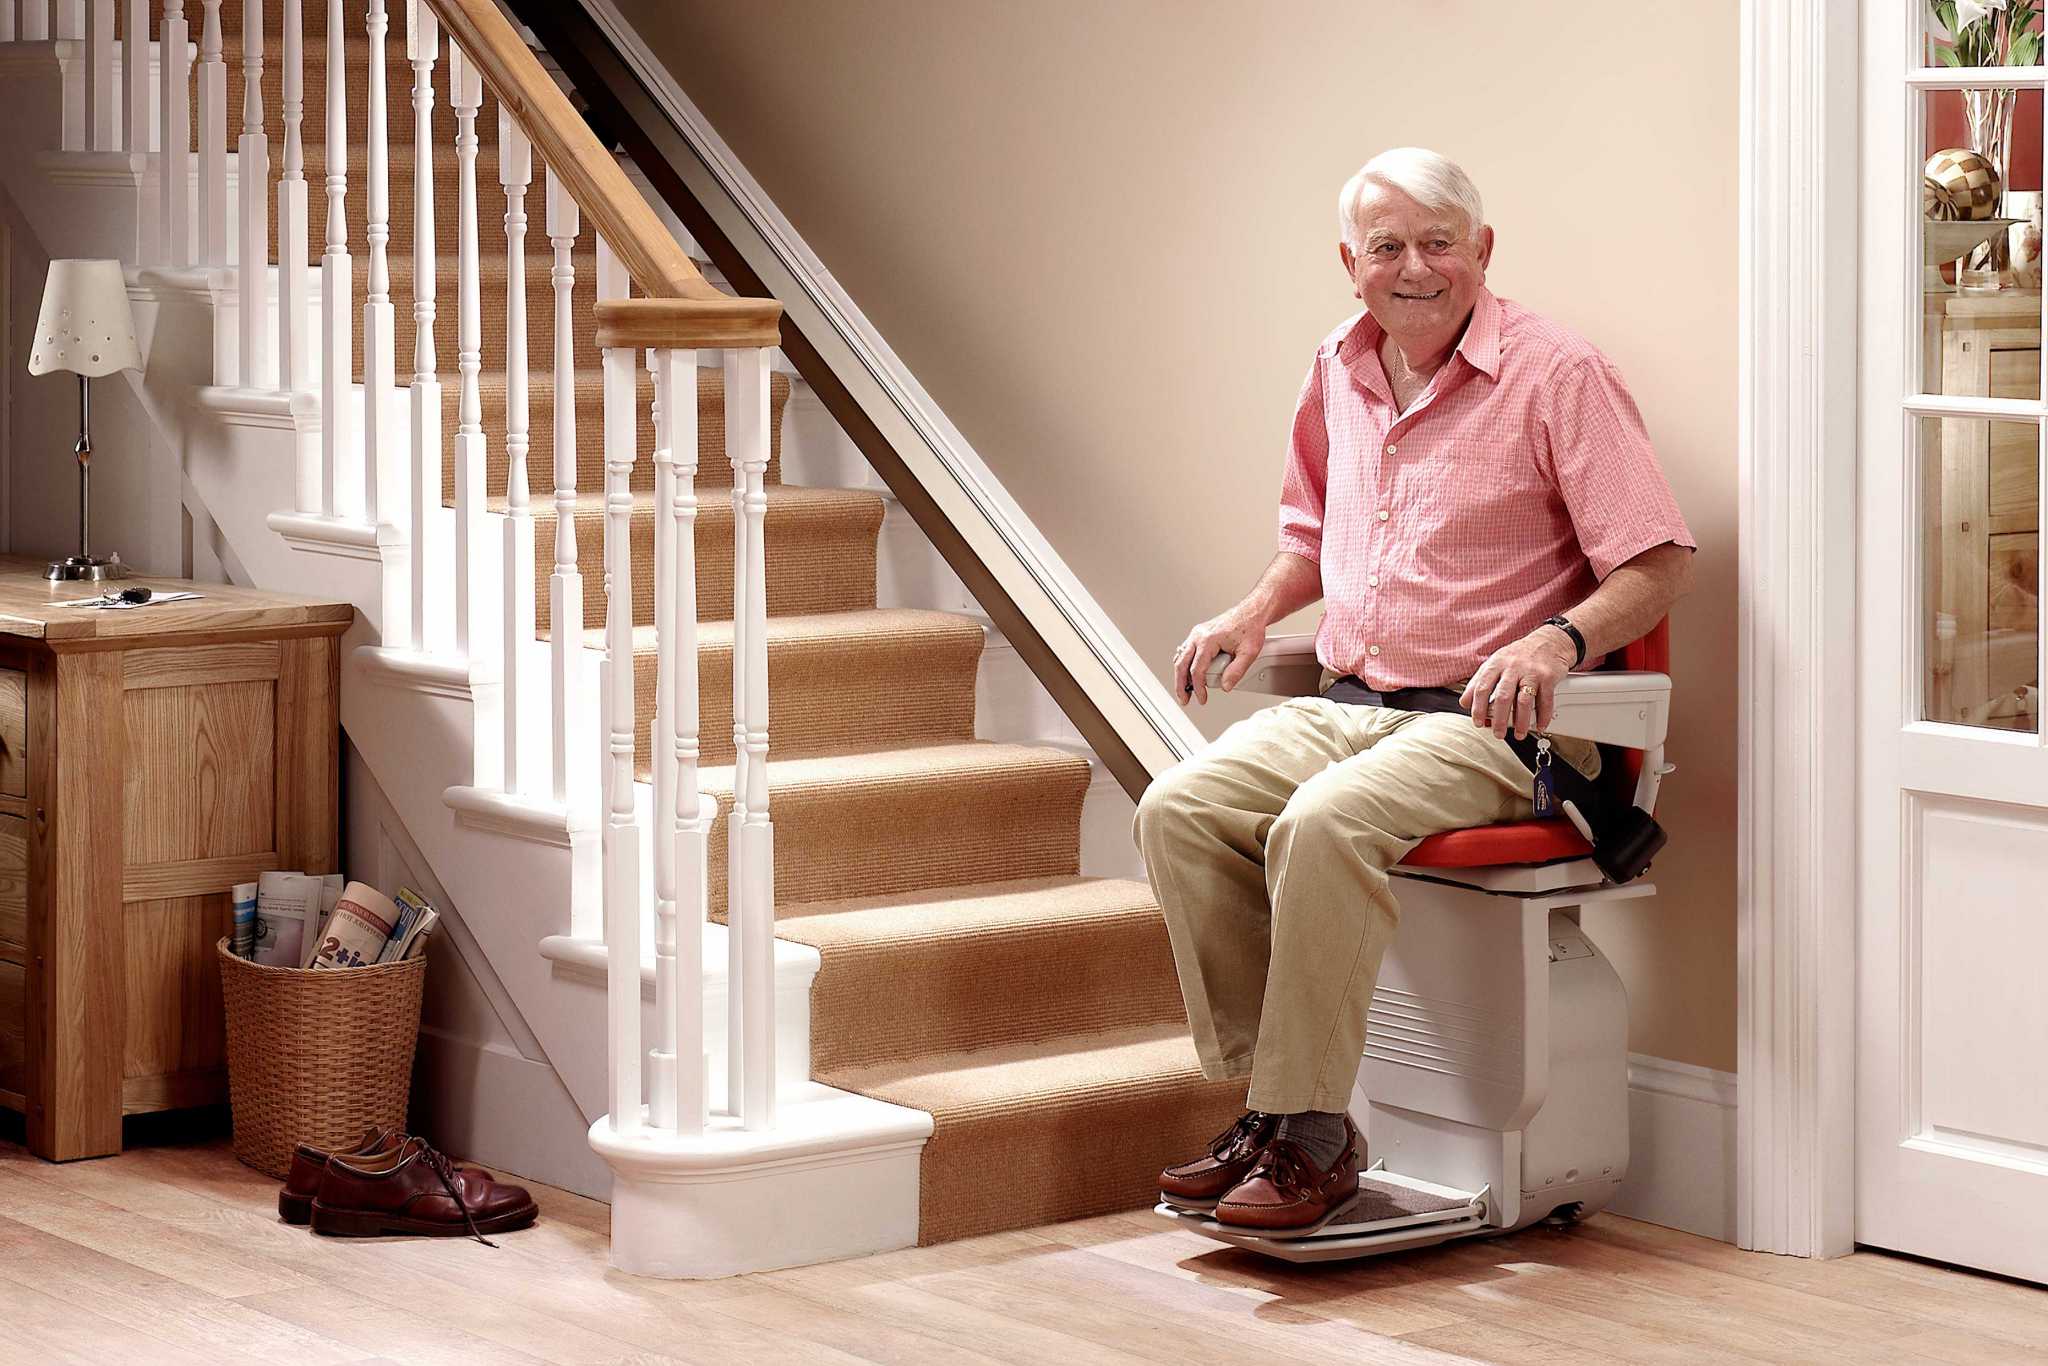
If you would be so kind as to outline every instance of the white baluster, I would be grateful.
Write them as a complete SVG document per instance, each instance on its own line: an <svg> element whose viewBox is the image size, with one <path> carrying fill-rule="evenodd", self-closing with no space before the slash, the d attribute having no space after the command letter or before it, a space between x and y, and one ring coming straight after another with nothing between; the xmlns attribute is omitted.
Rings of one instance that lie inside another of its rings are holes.
<svg viewBox="0 0 2048 1366"><path fill-rule="evenodd" d="M177 267L191 263L190 153L188 29L181 0L165 0L164 16L160 28L159 133L162 152L159 179L161 219L160 236L162 264Z"/></svg>
<svg viewBox="0 0 2048 1366"><path fill-rule="evenodd" d="M199 88L199 188L197 236L200 263L209 266L227 265L226 116L225 70L219 14L220 0L202 0L203 16L200 49Z"/></svg>
<svg viewBox="0 0 2048 1366"><path fill-rule="evenodd" d="M122 119L122 148L133 154L146 154L152 150L149 94L152 59L148 28L150 6L146 0L124 0L123 13L122 71L120 76ZM11 0L0 0L0 14L5 14L11 7Z"/></svg>
<svg viewBox="0 0 2048 1366"><path fill-rule="evenodd" d="M700 688L694 541L697 506L695 479L698 462L696 352L670 349L657 355L657 392L663 396L664 444L672 465L669 501L657 504L657 524L668 521L670 556L657 559L656 572L670 585L666 613L658 618L665 671L662 689L668 724L656 737L657 762L669 770L671 825L657 828L656 837L670 848L674 998L661 1015L664 1044L673 1059L673 1127L684 1136L703 1132L707 1107L703 1027L703 937L708 898L708 836L717 814L716 803L703 799L699 777Z"/></svg>
<svg viewBox="0 0 2048 1366"><path fill-rule="evenodd" d="M655 710L648 739L653 795L651 827L655 938L657 1040L648 1057L649 1121L657 1128L674 1129L676 1118L675 1067L675 1015L678 996L674 866L675 780L672 740L671 694L676 666L671 611L674 526L670 516L674 485L670 440L672 396L664 351L650 349L644 354L652 383L653 458L655 474L653 577L657 659Z"/></svg>
<svg viewBox="0 0 2048 1366"><path fill-rule="evenodd" d="M85 15L85 146L92 150L112 150L114 146L114 0L87 0Z"/></svg>
<svg viewBox="0 0 2048 1366"><path fill-rule="evenodd" d="M631 474L635 456L636 418L635 352L629 348L607 348L603 353L603 437L606 460L604 556L607 598L606 629L607 655L602 669L606 726L605 763L605 820L602 837L610 1038L610 1115L615 1132L634 1132L641 1127L640 857L634 809L634 669L632 645ZM601 237L599 241L600 298L618 269Z"/></svg>
<svg viewBox="0 0 2048 1366"><path fill-rule="evenodd" d="M438 22L427 0L407 0L407 50L414 74L413 94L415 170L414 281L415 357L411 389L412 643L415 650L440 649L444 643L430 632L427 619L429 575L429 543L440 535L435 519L442 500L441 398L434 333L436 318L436 268L432 130L433 72L439 41Z"/></svg>
<svg viewBox="0 0 2048 1366"><path fill-rule="evenodd" d="M368 50L366 111L366 233L368 281L363 317L365 445L364 519L407 526L397 494L400 481L393 471L402 452L396 432L391 431L386 416L395 385L395 317L391 301L388 258L389 198L386 55L388 20L386 0L369 0L364 24ZM409 636L408 629L393 639Z"/></svg>
<svg viewBox="0 0 2048 1366"><path fill-rule="evenodd" d="M326 245L321 264L322 296L322 439L323 511L331 517L360 518L362 510L362 464L353 446L353 263L348 249L345 204L347 184L346 73L344 7L341 0L328 0L326 99Z"/></svg>
<svg viewBox="0 0 2048 1366"><path fill-rule="evenodd" d="M16 9L16 0L0 0L0 42L12 42L17 40Z"/></svg>
<svg viewBox="0 0 2048 1366"><path fill-rule="evenodd" d="M735 544L733 695L734 699L735 797L729 820L728 862L729 988L735 1000L732 1031L741 1041L735 1074L744 1079L727 1087L739 1097L737 1111L748 1131L775 1126L775 1027L773 981L773 831L769 816L764 523L766 500L763 487L769 451L769 355L765 349L727 351L724 362L728 451L732 465Z"/></svg>
<svg viewBox="0 0 2048 1366"><path fill-rule="evenodd" d="M84 29L84 0L52 0L50 24L50 35L60 40L77 40L83 37Z"/></svg>
<svg viewBox="0 0 2048 1366"><path fill-rule="evenodd" d="M483 92L481 72L451 40L448 61L451 105L456 109L459 192L458 368L460 373L457 434L455 442L456 484L457 648L466 655L471 680L474 758L471 782L478 787L496 787L502 780L502 740L498 690L500 609L495 595L498 563L487 510L486 453L478 378L481 364L480 274L476 172L478 140L475 124Z"/></svg>
<svg viewBox="0 0 2048 1366"><path fill-rule="evenodd" d="M531 672L526 666L535 641L535 554L527 462L529 451L528 356L525 267L527 220L525 200L531 178L531 144L502 103L499 107L499 176L506 202L504 222L508 268L506 306L506 403L507 507L503 528L503 632L504 790L509 793L532 793L539 789L536 772L537 746L522 742L523 719L531 696Z"/></svg>
<svg viewBox="0 0 2048 1366"><path fill-rule="evenodd" d="M550 579L552 698L552 775L554 801L566 805L570 799L571 739L574 718L583 714L578 663L583 646L583 585L577 562L576 520L577 472L575 369L572 310L575 275L572 254L580 227L578 207L552 167L547 174L547 229L554 254L554 375L555 565Z"/></svg>
<svg viewBox="0 0 2048 1366"><path fill-rule="evenodd" d="M21 15L18 29L20 41L45 41L51 37L51 0L21 0Z"/></svg>
<svg viewBox="0 0 2048 1366"><path fill-rule="evenodd" d="M241 384L252 389L272 384L268 361L269 301L268 139L265 131L261 88L263 71L262 0L245 0L243 19L243 71L245 86L242 133L239 139L237 172L240 237L238 252Z"/></svg>

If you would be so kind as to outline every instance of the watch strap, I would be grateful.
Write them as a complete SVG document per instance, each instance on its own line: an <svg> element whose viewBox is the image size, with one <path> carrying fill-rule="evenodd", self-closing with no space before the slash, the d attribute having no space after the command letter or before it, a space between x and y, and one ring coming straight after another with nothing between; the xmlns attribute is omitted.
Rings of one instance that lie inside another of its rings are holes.
<svg viewBox="0 0 2048 1366"><path fill-rule="evenodd" d="M1581 632L1564 615L1556 615L1547 619L1543 624L1556 627L1565 632L1573 642L1576 650L1576 657L1572 666L1575 669L1585 661L1587 650L1586 642Z"/></svg>

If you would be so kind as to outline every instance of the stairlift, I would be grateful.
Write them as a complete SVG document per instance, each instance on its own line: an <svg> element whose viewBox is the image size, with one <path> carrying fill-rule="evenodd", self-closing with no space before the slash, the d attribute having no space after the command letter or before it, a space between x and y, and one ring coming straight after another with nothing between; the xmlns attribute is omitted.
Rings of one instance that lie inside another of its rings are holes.
<svg viewBox="0 0 2048 1366"><path fill-rule="evenodd" d="M1431 836L1395 867L1401 923L1374 992L1352 1110L1370 1161L1356 1197L1317 1228L1300 1234L1273 1234L1221 1225L1210 1214L1161 1202L1154 1211L1179 1226L1264 1255L1297 1262L1354 1258L1519 1230L1546 1219L1571 1220L1597 1212L1614 1198L1628 1167L1627 1004L1620 976L1579 924L1583 907L1649 897L1656 889L1641 878L1623 885L1607 884L1579 831L1562 819L1503 823ZM1608 659L1608 668L1563 679L1550 734L1591 738L1606 747L1601 779L1652 812L1662 777L1669 712L1668 622ZM1238 688L1282 696L1314 695L1321 677L1312 635L1271 638ZM1217 686L1227 654L1208 669L1209 686Z"/></svg>

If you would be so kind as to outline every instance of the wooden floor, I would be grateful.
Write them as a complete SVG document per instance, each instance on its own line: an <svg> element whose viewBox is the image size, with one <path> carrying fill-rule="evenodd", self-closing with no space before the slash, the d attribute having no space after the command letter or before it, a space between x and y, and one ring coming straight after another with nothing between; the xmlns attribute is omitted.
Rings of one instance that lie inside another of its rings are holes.
<svg viewBox="0 0 2048 1366"><path fill-rule="evenodd" d="M121 1157L56 1166L0 1143L0 1363L425 1363L1142 1362L1994 1362L2048 1361L2048 1291L1872 1253L1823 1264L1761 1255L1604 1214L1581 1226L1335 1266L1292 1269L1224 1248L1133 1213L812 1268L706 1283L638 1281L606 1267L607 1206L539 1187L542 1222L490 1249L462 1239L324 1239L276 1219L275 1184L236 1162L222 1139L136 1148Z"/></svg>

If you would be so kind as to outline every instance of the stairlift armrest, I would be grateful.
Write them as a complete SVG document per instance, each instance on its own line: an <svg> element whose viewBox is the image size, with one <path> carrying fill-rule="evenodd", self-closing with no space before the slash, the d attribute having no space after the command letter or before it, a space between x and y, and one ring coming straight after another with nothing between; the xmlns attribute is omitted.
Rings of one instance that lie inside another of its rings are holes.
<svg viewBox="0 0 2048 1366"><path fill-rule="evenodd" d="M1670 680L1666 674L1648 672L1604 671L1568 675L1558 684L1555 710L1548 734L1588 739L1647 752L1661 748L1668 732Z"/></svg>
<svg viewBox="0 0 2048 1366"><path fill-rule="evenodd" d="M1236 691L1285 697L1312 696L1319 692L1322 667L1317 658L1314 633L1268 637L1257 658L1237 686ZM1223 673L1233 658L1228 652L1217 652L1206 672L1207 686L1218 687Z"/></svg>

